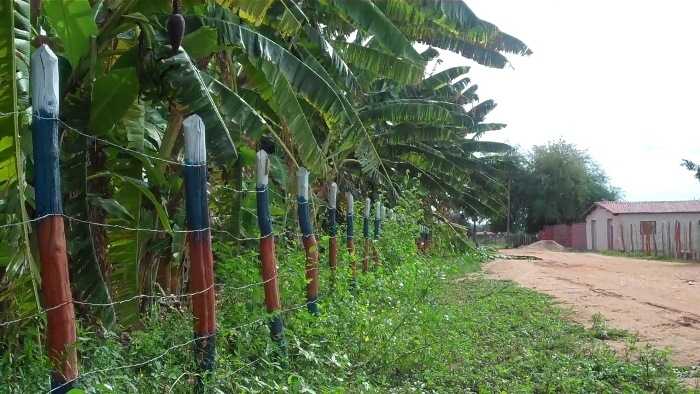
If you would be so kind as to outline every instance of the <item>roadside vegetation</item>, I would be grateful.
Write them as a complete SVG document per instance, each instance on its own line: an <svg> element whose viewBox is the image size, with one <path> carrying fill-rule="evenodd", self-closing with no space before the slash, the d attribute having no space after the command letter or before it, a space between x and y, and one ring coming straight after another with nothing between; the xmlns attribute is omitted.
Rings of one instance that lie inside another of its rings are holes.
<svg viewBox="0 0 700 394"><path fill-rule="evenodd" d="M346 254L341 256L343 262L332 293L328 289L321 298L321 316L313 317L304 309L285 313L287 355L270 340L266 323L254 321L264 317L261 289L233 290L236 286L254 281L258 275L258 263L255 254L235 255L229 245L220 242L214 246L219 260L216 277L228 286L219 291L219 332L217 369L203 379L209 392L469 392L683 392L678 374L669 363L664 352L634 345L627 358L617 356L601 339L619 338L620 333L607 327L601 316L590 330L567 320L567 312L557 307L549 297L510 283L485 279L480 272L481 263L493 256L493 251L436 242L430 255L418 255L413 235L418 230L412 218L415 201L409 201L397 210L403 219L385 224L385 235L378 243L383 265L360 277L356 290L351 288ZM191 317L186 306L175 303L152 305L140 329L121 333L82 326L80 334L80 361L84 371L106 371L84 375L76 392L101 393L190 393L197 374L189 347L182 347L162 356L164 349L191 340ZM8 382L10 392L42 392L45 388L46 361L34 338L26 338L24 348L1 360L0 375L19 377ZM302 304L304 254L295 242L284 242L280 260L281 290L287 309ZM331 282L329 270L324 270L323 283ZM123 367L154 359L140 366Z"/></svg>

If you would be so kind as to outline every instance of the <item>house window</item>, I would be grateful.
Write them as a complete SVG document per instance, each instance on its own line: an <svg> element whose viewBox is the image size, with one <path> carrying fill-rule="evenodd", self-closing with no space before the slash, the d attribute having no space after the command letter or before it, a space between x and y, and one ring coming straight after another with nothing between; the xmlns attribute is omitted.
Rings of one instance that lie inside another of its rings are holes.
<svg viewBox="0 0 700 394"><path fill-rule="evenodd" d="M651 235L655 233L656 233L656 221L640 221L640 233L643 235Z"/></svg>

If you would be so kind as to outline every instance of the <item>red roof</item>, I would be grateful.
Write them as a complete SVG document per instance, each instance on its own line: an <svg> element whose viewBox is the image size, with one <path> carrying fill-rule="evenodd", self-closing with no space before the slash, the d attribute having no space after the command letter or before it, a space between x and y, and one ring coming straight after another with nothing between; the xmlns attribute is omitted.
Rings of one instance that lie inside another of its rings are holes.
<svg viewBox="0 0 700 394"><path fill-rule="evenodd" d="M647 202L606 201L597 202L585 213L587 214L596 207L600 207L614 214L632 214L655 213L700 213L700 200L692 200L688 201L669 201Z"/></svg>

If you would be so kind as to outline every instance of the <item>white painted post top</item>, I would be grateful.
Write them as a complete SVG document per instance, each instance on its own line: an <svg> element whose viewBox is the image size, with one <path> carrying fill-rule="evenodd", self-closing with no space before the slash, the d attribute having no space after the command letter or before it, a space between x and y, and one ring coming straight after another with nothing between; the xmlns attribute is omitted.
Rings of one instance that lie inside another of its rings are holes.
<svg viewBox="0 0 700 394"><path fill-rule="evenodd" d="M366 201L364 209L364 216L365 218L369 218L370 216L371 204L371 200L370 198L366 198Z"/></svg>
<svg viewBox="0 0 700 394"><path fill-rule="evenodd" d="M268 175L269 173L269 168L268 155L265 150L259 150L256 155L256 180L257 178L256 187L263 187L268 185L269 179Z"/></svg>
<svg viewBox="0 0 700 394"><path fill-rule="evenodd" d="M381 203L378 199L375 203L375 219L381 219Z"/></svg>
<svg viewBox="0 0 700 394"><path fill-rule="evenodd" d="M203 121L199 115L193 114L185 119L183 122L184 140L185 159L188 164L201 164L206 163L206 147L205 126Z"/></svg>
<svg viewBox="0 0 700 394"><path fill-rule="evenodd" d="M329 190L328 202L331 209L336 209L337 207L337 194L338 188L336 183L332 182L330 185Z"/></svg>
<svg viewBox="0 0 700 394"><path fill-rule="evenodd" d="M59 81L58 58L50 48L46 44L42 44L31 56L31 64L30 79L32 94L32 104L34 113L40 111L52 114L58 114L59 110L60 92Z"/></svg>
<svg viewBox="0 0 700 394"><path fill-rule="evenodd" d="M309 188L308 183L309 185L309 174L308 170L303 167L300 167L297 172L298 197L303 197L307 202L308 200Z"/></svg>
<svg viewBox="0 0 700 394"><path fill-rule="evenodd" d="M349 214L353 214L354 212L354 198L352 193L350 192L346 192L346 200L348 208L348 212Z"/></svg>

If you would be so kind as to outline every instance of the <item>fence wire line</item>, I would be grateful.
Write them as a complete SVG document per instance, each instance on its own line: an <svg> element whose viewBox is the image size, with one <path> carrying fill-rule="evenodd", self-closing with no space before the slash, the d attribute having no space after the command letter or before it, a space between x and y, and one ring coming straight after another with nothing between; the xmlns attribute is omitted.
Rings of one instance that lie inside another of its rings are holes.
<svg viewBox="0 0 700 394"><path fill-rule="evenodd" d="M107 303L97 303L75 300L67 301L48 308L43 309L31 315L8 321L0 322L0 327L4 327L24 321L33 319L43 315L50 311L60 308L71 303L79 305L98 307L114 306L134 301L140 299L170 300L195 296L206 292L213 288L223 291L238 291L266 284L274 280L284 277L285 276L278 273L272 277L262 281L247 284L242 286L232 287L221 284L214 284L202 290L196 292L181 294L151 295L145 294L139 294L126 299Z"/></svg>
<svg viewBox="0 0 700 394"><path fill-rule="evenodd" d="M197 337L180 344L174 345L166 349L163 353L143 361L125 365L92 370L81 374L75 378L49 390L48 393L52 393L87 376L124 369L128 369L132 368L141 367L159 360L165 357L171 352L175 350L189 345L198 341L210 338L216 335L216 333ZM284 309L279 312L281 315L301 309L321 299L319 296L316 300L306 302L291 308ZM267 318L259 318L254 320L231 328L226 328L229 330L236 330L259 323L264 322Z"/></svg>
<svg viewBox="0 0 700 394"><path fill-rule="evenodd" d="M164 162L169 164L182 166L185 167L206 167L207 163L190 164L159 157L135 150L96 136L81 131L69 125L63 121L57 118L43 118L46 119L50 119L58 121L64 128L84 137L101 142L112 147L158 161Z"/></svg>

